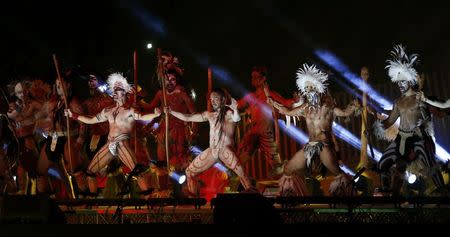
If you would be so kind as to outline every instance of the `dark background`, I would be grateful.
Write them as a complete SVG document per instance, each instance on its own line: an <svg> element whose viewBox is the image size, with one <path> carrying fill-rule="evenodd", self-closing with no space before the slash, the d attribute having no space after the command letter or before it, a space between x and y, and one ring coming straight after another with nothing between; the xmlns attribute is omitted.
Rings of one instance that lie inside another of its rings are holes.
<svg viewBox="0 0 450 237"><path fill-rule="evenodd" d="M250 89L250 68L256 64L268 67L270 86L288 98L295 89L295 73L298 67L305 62L318 64L322 69L332 73L332 69L328 68L313 54L313 50L320 48L328 50L336 55L357 75L361 66L367 65L372 69L372 84L388 83L385 62L393 45L399 43L406 45L409 52L419 53L421 62L419 69L423 73L438 67L444 67L450 63L449 9L443 2L431 1L281 1L256 0L243 1L177 1L173 0L157 1L116 0L106 1L13 1L0 9L0 23L2 34L0 38L1 66L1 80L6 81L21 75L28 75L52 81L55 74L51 54L56 53L63 67L80 66L106 75L112 71L130 72L132 65L132 52L136 48L139 58L138 67L139 81L150 94L149 100L158 87L154 78L156 58L155 47L168 50L179 57L185 69L185 78L201 98L196 102L200 109L206 108L204 96L207 80L207 66L216 65L246 88ZM215 75L216 85L224 85L237 97L242 97L241 91L234 89L235 84L220 83L219 77ZM331 80L330 85L332 90L343 90ZM146 49L146 42L152 42L155 48L151 50Z"/></svg>

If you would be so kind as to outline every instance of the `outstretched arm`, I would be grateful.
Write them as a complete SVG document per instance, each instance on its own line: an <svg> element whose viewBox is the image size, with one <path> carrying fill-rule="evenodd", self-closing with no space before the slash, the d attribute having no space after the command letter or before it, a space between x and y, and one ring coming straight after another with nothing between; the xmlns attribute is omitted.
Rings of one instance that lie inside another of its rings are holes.
<svg viewBox="0 0 450 237"><path fill-rule="evenodd" d="M267 103L272 106L276 109L282 114L290 116L305 116L305 111L303 106L297 107L293 109L290 110L278 103L273 101L271 98L268 98Z"/></svg>
<svg viewBox="0 0 450 237"><path fill-rule="evenodd" d="M271 96L273 100L282 105L286 107L292 107L292 106L295 101L294 99L287 99L283 97L279 94L273 91L270 91L270 98Z"/></svg>
<svg viewBox="0 0 450 237"><path fill-rule="evenodd" d="M136 113L134 113L134 118L137 120L147 121L151 121L155 118L159 116L160 116L161 112L160 109L156 108L155 107L154 113L151 113L143 115Z"/></svg>
<svg viewBox="0 0 450 237"><path fill-rule="evenodd" d="M354 100L343 110L339 108L334 108L334 115L338 117L348 117L354 113L361 109L361 107L358 101L356 100Z"/></svg>
<svg viewBox="0 0 450 237"><path fill-rule="evenodd" d="M445 102L434 101L429 99L425 97L423 93L421 93L421 100L424 101L424 102L436 107L444 109L446 108L450 108L450 99L449 99Z"/></svg>
<svg viewBox="0 0 450 237"><path fill-rule="evenodd" d="M79 121L86 124L94 124L104 122L108 120L104 114L104 110L102 110L102 112L93 117L91 117L80 115L76 113L71 112L71 110L70 109L66 109L65 112L65 116L69 116L68 117Z"/></svg>
<svg viewBox="0 0 450 237"><path fill-rule="evenodd" d="M191 114L185 114L171 110L170 108L165 108L165 112L168 113L169 113L179 119L186 122L202 122L207 121L207 112Z"/></svg>

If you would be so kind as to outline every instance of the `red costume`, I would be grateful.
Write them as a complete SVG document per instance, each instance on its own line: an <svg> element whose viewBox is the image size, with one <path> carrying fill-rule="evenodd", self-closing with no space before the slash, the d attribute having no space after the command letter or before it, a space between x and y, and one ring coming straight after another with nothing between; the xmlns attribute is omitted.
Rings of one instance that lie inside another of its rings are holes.
<svg viewBox="0 0 450 237"><path fill-rule="evenodd" d="M188 138L190 135L190 130L189 123L180 120L171 115L169 117L169 153L170 157L169 162L171 166L180 171L184 170L189 164L189 155L188 144L189 146ZM172 92L167 92L167 106L174 110L184 113L190 114L195 112L195 107L192 99L181 86L176 86ZM162 116L157 131L157 151L158 161L166 161L165 144L165 121ZM161 107L162 111L163 92L159 90L147 108L148 109L152 110L157 107Z"/></svg>
<svg viewBox="0 0 450 237"><path fill-rule="evenodd" d="M267 98L262 88L248 94L240 100L238 102L238 109L240 110L246 108L246 112L251 116L250 128L246 133L239 145L239 157L243 158L245 163L245 156L252 156L257 149L260 149L267 162L269 162L271 166L276 166L281 164L281 160L275 142L274 125L271 107L266 103ZM270 96L277 102L286 106L286 107L290 107L294 100L285 99L277 93L272 91L269 91Z"/></svg>

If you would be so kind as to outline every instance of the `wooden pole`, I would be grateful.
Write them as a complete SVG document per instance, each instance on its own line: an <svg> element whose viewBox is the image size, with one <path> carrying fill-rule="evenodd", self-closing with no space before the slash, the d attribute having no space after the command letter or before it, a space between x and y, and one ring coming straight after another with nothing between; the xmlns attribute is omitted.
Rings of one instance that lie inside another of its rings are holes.
<svg viewBox="0 0 450 237"><path fill-rule="evenodd" d="M72 184L71 175L69 175L73 172L72 161L71 143L70 128L70 119L67 115L66 119L67 135L68 150L70 173L68 171L68 176L70 188L71 190L72 198L76 198L75 197L74 189ZM55 67L57 74L57 79L61 85L63 97L63 101L64 103L65 109L69 109L69 105L67 100L66 89L64 84L61 79L61 73L60 75L59 65L55 54L53 54L53 59ZM64 165L64 161L63 164L63 168L65 168Z"/></svg>
<svg viewBox="0 0 450 237"><path fill-rule="evenodd" d="M166 78L164 70L162 61L161 60L161 50L159 47L157 51L158 63L158 78L162 86L163 100L163 106L167 108L167 100L165 82L165 78ZM165 112L165 146L167 166L168 173L170 176L169 153L169 114Z"/></svg>
<svg viewBox="0 0 450 237"><path fill-rule="evenodd" d="M212 91L212 72L211 68L208 68L208 92L206 97L207 101L207 110L210 111L212 110L211 106L211 102L209 97Z"/></svg>
<svg viewBox="0 0 450 237"><path fill-rule="evenodd" d="M133 73L135 92L134 99L134 103L137 104L138 88L138 84L137 65L137 52L138 51L134 50L133 55ZM134 148L135 156L137 156L137 143L138 145L137 139L138 141L137 132L137 124L135 121L134 132L134 139L135 137L134 144Z"/></svg>

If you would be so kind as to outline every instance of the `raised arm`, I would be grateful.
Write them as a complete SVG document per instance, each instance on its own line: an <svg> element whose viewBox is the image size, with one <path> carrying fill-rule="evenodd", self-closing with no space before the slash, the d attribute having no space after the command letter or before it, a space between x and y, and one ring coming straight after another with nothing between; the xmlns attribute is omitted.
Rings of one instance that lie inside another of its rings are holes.
<svg viewBox="0 0 450 237"><path fill-rule="evenodd" d="M208 120L207 118L207 114L208 112L206 111L202 113L189 114L185 114L171 110L170 108L166 108L165 110L166 114L167 112L179 119L186 122L204 122Z"/></svg>
<svg viewBox="0 0 450 237"><path fill-rule="evenodd" d="M305 116L305 113L304 106L297 107L290 110L282 105L276 102L275 102L270 98L268 98L267 103L272 106L276 109L282 114L290 116Z"/></svg>
<svg viewBox="0 0 450 237"><path fill-rule="evenodd" d="M239 122L241 118L238 110L238 106L237 101L233 98L231 98L231 104L229 105L225 105L228 107L233 111L231 112L229 112L231 120L234 122Z"/></svg>

